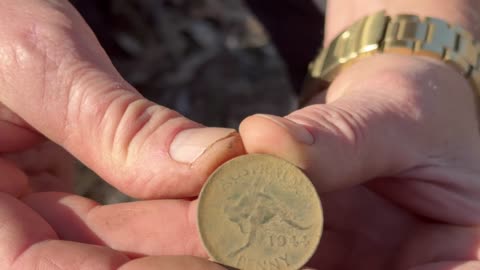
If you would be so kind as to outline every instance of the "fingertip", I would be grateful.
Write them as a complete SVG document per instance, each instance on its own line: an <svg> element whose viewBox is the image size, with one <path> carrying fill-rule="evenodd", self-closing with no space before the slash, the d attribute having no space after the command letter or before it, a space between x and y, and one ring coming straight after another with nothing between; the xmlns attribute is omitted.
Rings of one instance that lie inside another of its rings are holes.
<svg viewBox="0 0 480 270"><path fill-rule="evenodd" d="M261 153L274 155L285 159L300 167L304 165L307 158L307 151L308 147L314 144L314 138L304 127L288 119L271 115L263 115L259 114L246 118L241 124L240 129L240 133L243 139L247 153Z"/></svg>
<svg viewBox="0 0 480 270"><path fill-rule="evenodd" d="M189 165L189 171L192 174L190 180L192 181L183 181L176 186L181 188L183 191L182 197L194 197L198 195L206 180L210 175L215 170L222 164L231 159L246 153L242 139L239 133L233 130L229 135L217 140L204 151L193 163ZM174 194L172 191L170 194Z"/></svg>
<svg viewBox="0 0 480 270"><path fill-rule="evenodd" d="M312 145L315 143L315 139L313 135L303 126L287 118L271 115L261 114L257 114L256 117L261 117L271 121L281 127L295 140L299 143L307 145Z"/></svg>
<svg viewBox="0 0 480 270"><path fill-rule="evenodd" d="M184 130L175 135L175 137L170 145L169 154L172 159L178 162L188 164L192 164L202 156L206 152L216 145L227 139L235 136L235 129L219 128L199 127L201 128L192 128Z"/></svg>
<svg viewBox="0 0 480 270"><path fill-rule="evenodd" d="M203 172L205 179L218 167L225 162L237 156L245 154L245 150L242 138L238 132L232 131L229 135L218 140L214 143L201 155L199 159L194 162L191 166L200 172ZM200 184L200 189L202 185L203 187L203 182L198 184Z"/></svg>
<svg viewBox="0 0 480 270"><path fill-rule="evenodd" d="M0 158L0 173L2 176L0 179L0 192L4 192L16 197L19 197L29 192L29 188L28 183L29 183L28 176L11 162L7 160Z"/></svg>

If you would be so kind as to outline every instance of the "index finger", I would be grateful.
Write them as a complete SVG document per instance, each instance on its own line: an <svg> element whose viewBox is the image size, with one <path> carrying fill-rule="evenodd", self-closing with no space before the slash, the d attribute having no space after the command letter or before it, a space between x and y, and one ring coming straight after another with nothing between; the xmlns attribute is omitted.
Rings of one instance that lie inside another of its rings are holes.
<svg viewBox="0 0 480 270"><path fill-rule="evenodd" d="M183 256L146 257L132 260L122 253L105 246L61 240L51 226L30 208L23 204L18 200L4 193L0 193L0 269L22 270L27 269L50 269L83 270L97 269L102 270L137 270L164 269L181 270L185 269L208 270L219 270L224 269L215 264L199 258Z"/></svg>
<svg viewBox="0 0 480 270"><path fill-rule="evenodd" d="M198 232L196 219L197 207L196 201L180 200L163 200L141 201L108 205L99 205L95 202L83 197L64 193L46 192L31 194L22 198L24 202L38 213L55 231L60 238L66 240L92 244L109 246L133 257L152 255L192 255L206 258L208 256L202 243Z"/></svg>

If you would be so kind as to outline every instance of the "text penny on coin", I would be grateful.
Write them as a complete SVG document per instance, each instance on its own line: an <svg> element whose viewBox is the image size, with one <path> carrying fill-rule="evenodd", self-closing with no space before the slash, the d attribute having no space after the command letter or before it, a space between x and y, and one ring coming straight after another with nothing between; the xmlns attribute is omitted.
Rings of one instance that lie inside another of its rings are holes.
<svg viewBox="0 0 480 270"><path fill-rule="evenodd" d="M323 215L319 198L314 187L308 178L303 172L291 163L269 155L257 154L251 154L238 157L225 163L211 175L201 191L198 208L198 226L202 241L212 260L224 265L243 270L296 270L301 268L310 258L317 248L323 228Z"/></svg>

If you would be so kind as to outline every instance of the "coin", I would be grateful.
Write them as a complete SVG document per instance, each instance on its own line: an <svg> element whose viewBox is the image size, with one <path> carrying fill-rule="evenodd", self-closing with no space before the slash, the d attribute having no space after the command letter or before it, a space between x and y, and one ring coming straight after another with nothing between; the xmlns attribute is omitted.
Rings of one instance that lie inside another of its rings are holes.
<svg viewBox="0 0 480 270"><path fill-rule="evenodd" d="M199 232L203 243L212 260L224 265L238 269L247 270L293 270L300 269L311 257L317 248L323 228L323 214L319 198L313 185L300 169L288 162L270 155L252 154L238 157L225 163L211 175L200 193L197 220Z"/></svg>

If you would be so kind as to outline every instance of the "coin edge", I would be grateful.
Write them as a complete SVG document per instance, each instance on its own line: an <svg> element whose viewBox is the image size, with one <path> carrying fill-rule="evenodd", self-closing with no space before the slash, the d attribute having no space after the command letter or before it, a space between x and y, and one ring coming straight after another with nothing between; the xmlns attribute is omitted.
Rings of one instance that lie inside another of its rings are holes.
<svg viewBox="0 0 480 270"><path fill-rule="evenodd" d="M226 166L229 164L239 160L239 159L252 158L255 156L260 157L266 157L270 159L274 159L294 167L308 180L308 184L313 188L316 200L317 200L320 211L320 218L321 216L319 233L315 240L316 244L314 249L312 249L311 253L306 256L305 262L301 265L297 266L300 268L306 265L310 260L313 256L317 250L321 239L323 235L324 223L324 214L322 205L320 197L315 187L309 177L305 174L303 170L292 163L288 161L278 157L272 155L266 154L245 154L234 158L227 161L214 170L207 179L200 192L198 197L197 214L196 216L197 220L197 230L200 236L202 244L206 251L209 256L209 260L213 261L217 263L226 265L230 267L236 267L217 260L216 256L213 256L209 248L201 229L200 222L200 211L202 203L202 198L205 191L208 188L209 184L216 174Z"/></svg>

